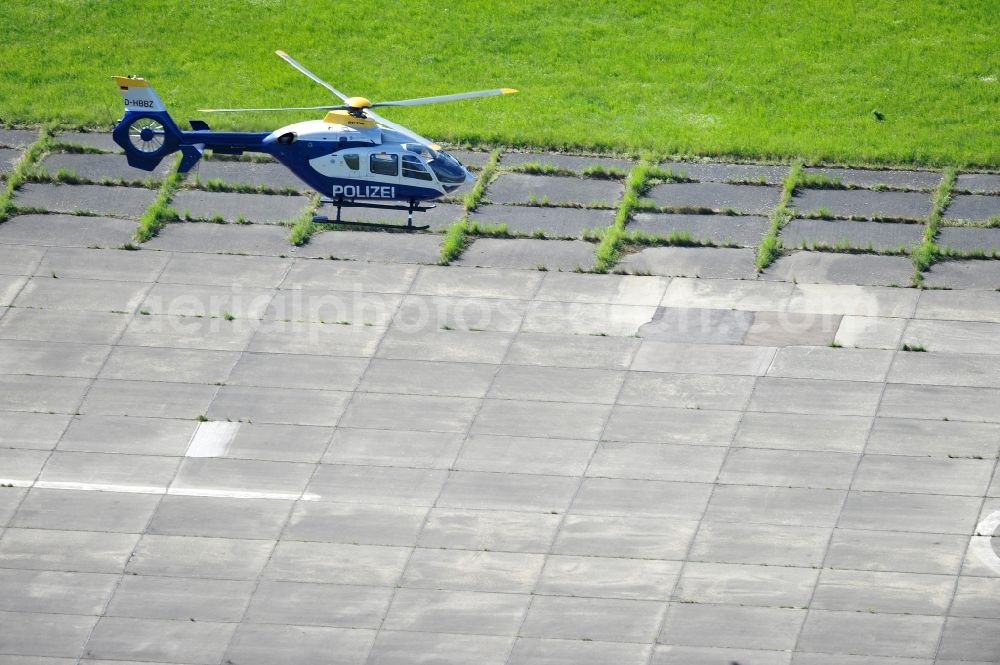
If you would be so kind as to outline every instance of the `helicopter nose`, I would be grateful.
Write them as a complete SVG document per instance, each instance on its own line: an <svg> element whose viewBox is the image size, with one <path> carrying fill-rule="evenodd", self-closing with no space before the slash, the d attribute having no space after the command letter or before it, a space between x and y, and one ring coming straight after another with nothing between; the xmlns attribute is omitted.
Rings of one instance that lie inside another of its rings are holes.
<svg viewBox="0 0 1000 665"><path fill-rule="evenodd" d="M465 173L465 181L468 185L468 183L473 183L477 180L476 176L471 173L468 169L463 166L463 169Z"/></svg>

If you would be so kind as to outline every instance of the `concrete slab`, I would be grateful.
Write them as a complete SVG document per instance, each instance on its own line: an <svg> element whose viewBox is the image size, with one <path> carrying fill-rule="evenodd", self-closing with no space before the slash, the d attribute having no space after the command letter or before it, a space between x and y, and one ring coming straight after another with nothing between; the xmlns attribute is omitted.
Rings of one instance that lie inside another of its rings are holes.
<svg viewBox="0 0 1000 665"><path fill-rule="evenodd" d="M625 337L603 336L593 336L521 333L515 339L505 359L505 363L512 364L590 368L619 369L627 369L640 343L638 339Z"/></svg>
<svg viewBox="0 0 1000 665"><path fill-rule="evenodd" d="M774 355L774 348L733 345L678 343L644 340L630 368L637 371L672 372L698 374L714 374L760 376L764 374Z"/></svg>
<svg viewBox="0 0 1000 665"><path fill-rule="evenodd" d="M88 640L85 655L113 660L135 659L140 661L159 660L170 662L186 661L207 665L222 659L236 626L230 623L155 620L118 617L102 617Z"/></svg>
<svg viewBox="0 0 1000 665"><path fill-rule="evenodd" d="M172 205L183 220L213 221L220 219L232 223L243 221L262 224L277 224L297 218L309 203L306 197L296 196L209 192L196 190L182 189L173 198Z"/></svg>
<svg viewBox="0 0 1000 665"><path fill-rule="evenodd" d="M18 189L14 199L16 204L23 207L38 208L53 212L75 213L82 212L138 219L155 198L157 191L141 187L112 187L100 185L26 184Z"/></svg>
<svg viewBox="0 0 1000 665"><path fill-rule="evenodd" d="M152 282L158 279L171 257L153 252L139 252L104 249L62 248L54 247L49 249L34 272L36 276L51 276L53 272L60 278L141 282Z"/></svg>
<svg viewBox="0 0 1000 665"><path fill-rule="evenodd" d="M252 422L325 426L335 426L348 401L348 394L340 391L320 391L283 388L272 388L227 385L220 389L207 412L208 417L213 419L248 420Z"/></svg>
<svg viewBox="0 0 1000 665"><path fill-rule="evenodd" d="M337 654L337 660L342 663L361 663L369 651L375 635L374 631L331 627L254 624L245 624L237 633L228 651L229 656L235 662L251 665L266 665L289 655L296 663L316 663L329 662L330 654Z"/></svg>
<svg viewBox="0 0 1000 665"><path fill-rule="evenodd" d="M98 532L7 528L0 544L0 561L4 568L14 568L28 570L48 570L114 574L120 575L139 538L137 534L112 534Z"/></svg>
<svg viewBox="0 0 1000 665"><path fill-rule="evenodd" d="M409 588L442 589L526 594L534 587L541 571L545 557L539 554L496 552L469 552L416 549L407 566L402 582L403 586Z"/></svg>
<svg viewBox="0 0 1000 665"><path fill-rule="evenodd" d="M909 285L913 270L913 265L907 257L856 255L806 251L795 251L780 258L763 273L762 278L807 283L857 285L902 286Z"/></svg>
<svg viewBox="0 0 1000 665"><path fill-rule="evenodd" d="M273 542L265 540L240 540L225 538L210 538L150 535L146 533L136 547L127 567L127 574L219 579L224 580L255 580L263 568L273 547Z"/></svg>
<svg viewBox="0 0 1000 665"><path fill-rule="evenodd" d="M381 505L370 505L320 502L301 503L292 514L284 531L284 537L300 541L333 542L370 545L414 546L428 512L427 506Z"/></svg>
<svg viewBox="0 0 1000 665"><path fill-rule="evenodd" d="M809 603L819 571L799 568L737 564L692 562L687 565L673 593L681 603L719 603L766 607L789 606L804 606Z"/></svg>
<svg viewBox="0 0 1000 665"><path fill-rule="evenodd" d="M533 301L527 310L522 327L523 332L536 333L559 333L582 334L598 336L633 336L656 315L657 308L650 306L591 303L568 303L545 301Z"/></svg>
<svg viewBox="0 0 1000 665"><path fill-rule="evenodd" d="M59 441L59 450L66 451L109 453L122 453L175 456L183 455L197 427L197 423L190 421L111 416L92 416L85 418L77 417L67 422L68 427Z"/></svg>
<svg viewBox="0 0 1000 665"><path fill-rule="evenodd" d="M535 596L521 629L521 634L528 637L535 637L623 642L648 642L653 640L664 611L663 603L655 601Z"/></svg>
<svg viewBox="0 0 1000 665"><path fill-rule="evenodd" d="M22 151L13 149L0 149L0 177L4 177L12 170L23 155Z"/></svg>
<svg viewBox="0 0 1000 665"><path fill-rule="evenodd" d="M163 417L185 419L192 419L204 414L217 389L216 386L180 383L172 383L168 384L143 381L124 381L105 379L100 379L94 382L79 410L84 414Z"/></svg>
<svg viewBox="0 0 1000 665"><path fill-rule="evenodd" d="M990 343L990 339L1000 328L1000 324L988 322L969 321L925 320L915 319L910 321L903 337L903 342L912 346L920 346L933 352L994 355L998 352L995 345Z"/></svg>
<svg viewBox="0 0 1000 665"><path fill-rule="evenodd" d="M265 542L279 538L291 510L291 502L283 499L260 499L171 495L164 496L145 533L160 536L186 536L211 539L210 543L226 538L242 539Z"/></svg>
<svg viewBox="0 0 1000 665"><path fill-rule="evenodd" d="M793 289L792 285L769 282L740 280L701 280L693 278L676 278L671 280L660 303L663 307L690 307L706 309L727 309L749 311L784 311L789 297Z"/></svg>
<svg viewBox="0 0 1000 665"><path fill-rule="evenodd" d="M502 205L482 205L469 215L471 221L491 226L506 225L511 233L528 235L542 232L548 238L581 238L586 231L604 228L613 223L615 214L611 209L599 209L563 208L543 206Z"/></svg>
<svg viewBox="0 0 1000 665"><path fill-rule="evenodd" d="M893 351L868 349L844 349L802 346L778 349L771 365L768 369L767 375L776 377L883 382L895 357Z"/></svg>
<svg viewBox="0 0 1000 665"><path fill-rule="evenodd" d="M63 310L11 309L0 321L0 338L11 339L96 344L113 344L121 334L128 322L128 315L102 312Z"/></svg>
<svg viewBox="0 0 1000 665"><path fill-rule="evenodd" d="M770 413L748 412L741 421L734 443L742 447L776 449L837 451L844 452L860 452L865 446L871 426L871 418L858 416Z"/></svg>
<svg viewBox="0 0 1000 665"><path fill-rule="evenodd" d="M52 657L51 664L56 658L63 657L72 660L78 658L97 620L96 616L78 616L63 614L35 614L20 612L1 612L0 623L4 629L0 637L0 652L15 654L33 654L40 657L33 662L46 663L45 657Z"/></svg>
<svg viewBox="0 0 1000 665"><path fill-rule="evenodd" d="M62 132L56 135L56 141L63 143L69 143L94 148L108 152L122 152L122 149L113 140L110 132L80 131L74 131L72 132Z"/></svg>
<svg viewBox="0 0 1000 665"><path fill-rule="evenodd" d="M1000 288L1000 262L989 260L967 260L965 261L946 261L935 264L925 275L925 283L929 286L958 289L993 290Z"/></svg>
<svg viewBox="0 0 1000 665"><path fill-rule="evenodd" d="M366 356L372 353L385 331L381 328L352 325L348 326L333 324L317 324L271 321L264 321L255 332L251 329L243 333L244 326L239 327L242 336L231 340L232 346L239 346L241 339L252 339L247 347L247 351L269 353L331 355L354 356ZM194 341L193 343L204 345L205 342Z"/></svg>
<svg viewBox="0 0 1000 665"><path fill-rule="evenodd" d="M60 172L68 173L86 181L100 184L109 183L134 183L149 188L155 188L173 169L174 161L167 159L163 160L152 172L130 166L125 158L118 154L86 154L52 153L41 162L41 169L55 178Z"/></svg>
<svg viewBox="0 0 1000 665"><path fill-rule="evenodd" d="M654 186L647 194L657 205L674 209L689 208L703 208L718 212L734 211L744 214L767 215L777 203L781 190L775 187L710 183L670 183Z"/></svg>
<svg viewBox="0 0 1000 665"><path fill-rule="evenodd" d="M158 282L164 283L212 285L230 287L250 287L269 288L278 286L292 265L292 260L279 258L214 255L145 253L145 256L169 258L169 264L157 278Z"/></svg>
<svg viewBox="0 0 1000 665"><path fill-rule="evenodd" d="M213 580L148 576L124 576L108 606L106 614L110 616L204 622L235 622L240 620L253 592L253 584L247 581Z"/></svg>
<svg viewBox="0 0 1000 665"><path fill-rule="evenodd" d="M525 316L527 302L508 299L460 298L447 298L431 296L418 296L410 295L404 297L398 308L392 316L392 329L413 334L425 331L440 330L448 331L452 330L516 332Z"/></svg>
<svg viewBox="0 0 1000 665"><path fill-rule="evenodd" d="M670 238L680 234L688 235L695 242L725 246L735 246L752 247L758 245L769 224L767 218L758 216L638 213L627 227L628 231L641 231L655 237Z"/></svg>
<svg viewBox="0 0 1000 665"><path fill-rule="evenodd" d="M486 188L486 198L493 203L536 203L556 205L571 204L613 208L624 192L624 185L619 181L557 176L548 176L508 173L504 173Z"/></svg>
<svg viewBox="0 0 1000 665"><path fill-rule="evenodd" d="M334 433L328 447L324 444L325 454L321 451L323 462L331 464L356 464L370 466L395 466L415 468L449 468L458 452L464 437L459 433L421 432L415 431L394 431L382 429L353 429L341 428Z"/></svg>
<svg viewBox="0 0 1000 665"><path fill-rule="evenodd" d="M568 271L589 269L594 263L594 244L585 241L522 239L501 239L479 238L472 243L458 260L453 261L453 265L483 267L537 269Z"/></svg>
<svg viewBox="0 0 1000 665"><path fill-rule="evenodd" d="M975 193L989 193L993 194L1000 193L1000 175L996 174L980 173L966 173L957 175L955 189L959 191L965 191Z"/></svg>
<svg viewBox="0 0 1000 665"><path fill-rule="evenodd" d="M282 286L287 289L302 288L333 289L345 291L376 293L404 293L409 289L418 270L416 266L400 265L388 265L335 261L294 261Z"/></svg>
<svg viewBox="0 0 1000 665"><path fill-rule="evenodd" d="M906 325L906 320L886 317L844 316L836 332L835 341L839 344L846 347L883 349L897 349L900 345L900 341Z"/></svg>
<svg viewBox="0 0 1000 665"><path fill-rule="evenodd" d="M1000 215L1000 196L972 194L973 195L956 195L945 211L944 216L949 219L969 221L983 221Z"/></svg>
<svg viewBox="0 0 1000 665"><path fill-rule="evenodd" d="M204 285L154 284L147 291L141 301L141 312L145 312L144 316L153 315L171 317L197 317L224 318L226 323L234 323L234 318L258 320L264 316L273 293L270 289L251 288L235 285L226 290Z"/></svg>
<svg viewBox="0 0 1000 665"><path fill-rule="evenodd" d="M442 591L415 589L399 589L386 616L383 627L392 630L405 630L427 632L469 633L487 635L511 635L518 629L528 602L528 597L523 595L462 591Z"/></svg>
<svg viewBox="0 0 1000 665"><path fill-rule="evenodd" d="M775 312L761 311L755 313L753 323L747 331L743 343L748 345L781 347L790 346L811 346L828 345L834 337L841 320L840 315L835 315L807 312Z"/></svg>
<svg viewBox="0 0 1000 665"><path fill-rule="evenodd" d="M922 219L929 215L931 210L931 199L930 194L919 192L880 192L860 190L804 189L792 197L791 205L799 212L804 214L827 211L836 216L849 217L855 216L863 218Z"/></svg>
<svg viewBox="0 0 1000 665"><path fill-rule="evenodd" d="M13 148L26 147L38 140L39 134L38 130L34 129L10 129L4 128L0 130L0 145Z"/></svg>
<svg viewBox="0 0 1000 665"><path fill-rule="evenodd" d="M121 343L128 346L189 348L200 349L239 351L245 348L249 340L254 336L258 326L256 321L243 319L230 321L220 318L176 317L141 314L131 320L127 329L121 338Z"/></svg>
<svg viewBox="0 0 1000 665"><path fill-rule="evenodd" d="M150 285L142 282L97 280L62 278L48 276L32 277L24 286L13 303L16 307L52 310L80 310L100 312L132 312L137 308L149 289Z"/></svg>
<svg viewBox="0 0 1000 665"><path fill-rule="evenodd" d="M27 374L53 376L94 377L110 351L107 346L70 344L47 342L3 340L0 344L0 372L7 374Z"/></svg>
<svg viewBox="0 0 1000 665"><path fill-rule="evenodd" d="M70 215L46 215L30 214L15 216L0 226L0 243L19 245L36 245L66 247L116 247L131 241L137 225L132 220Z"/></svg>
<svg viewBox="0 0 1000 665"><path fill-rule="evenodd" d="M637 334L642 338L668 342L681 342L729 344L741 344L754 319L754 314L750 312L707 309L659 307L651 322L642 326Z"/></svg>
<svg viewBox="0 0 1000 665"><path fill-rule="evenodd" d="M785 165L733 164L711 162L681 161L659 163L659 168L668 169L678 175L702 182L737 183L758 183L776 185L781 185L791 168Z"/></svg>
<svg viewBox="0 0 1000 665"><path fill-rule="evenodd" d="M145 244L147 248L179 252L187 252L283 256L290 253L290 246L287 240L287 229L283 227L259 225L225 225L206 223L173 223L164 228L157 236Z"/></svg>
<svg viewBox="0 0 1000 665"><path fill-rule="evenodd" d="M545 274L520 270L491 269L483 268L472 271L459 271L443 266L427 266L420 268L410 290L412 294L421 295L517 299L521 300L530 299L537 292Z"/></svg>
<svg viewBox="0 0 1000 665"><path fill-rule="evenodd" d="M669 276L738 279L752 279L756 274L754 266L754 253L751 249L712 248L650 247L625 256L619 264L622 269L637 274L652 274Z"/></svg>
<svg viewBox="0 0 1000 665"><path fill-rule="evenodd" d="M910 189L930 191L936 189L943 175L939 172L933 171L901 170L881 170L807 167L803 172L808 175L820 175L834 180L845 186L869 188L884 186L901 189Z"/></svg>
<svg viewBox="0 0 1000 665"><path fill-rule="evenodd" d="M117 533L143 533L160 499L158 495L117 492L104 492L42 489L32 488L22 502L8 526L25 528L99 531Z"/></svg>
<svg viewBox="0 0 1000 665"><path fill-rule="evenodd" d="M660 277L648 276L592 275L551 272L545 274L544 282L534 296L538 300L566 302L584 302L613 304L654 306L659 304L669 281Z"/></svg>
<svg viewBox="0 0 1000 665"><path fill-rule="evenodd" d="M845 528L838 528L833 533L826 565L833 568L956 575L961 567L969 537L955 535L922 533L907 531L879 531ZM934 556L926 555L933 550Z"/></svg>
<svg viewBox="0 0 1000 665"><path fill-rule="evenodd" d="M543 166L549 166L581 172L590 167L614 168L627 172L633 164L631 160L591 155L576 155L557 153L505 152L501 154L500 164L504 167L519 166L525 164L537 164Z"/></svg>
<svg viewBox="0 0 1000 665"><path fill-rule="evenodd" d="M196 177L203 184L218 180L231 185L246 185L276 190L293 190L299 192L308 192L313 191L286 167L275 162L237 161L210 159L200 159L189 178L193 181Z"/></svg>
<svg viewBox="0 0 1000 665"><path fill-rule="evenodd" d="M296 255L308 258L333 258L343 260L370 261L392 263L407 263L436 264L440 258L440 236L433 234L406 234L354 231L327 231L314 236L308 243L297 250Z"/></svg>
<svg viewBox="0 0 1000 665"><path fill-rule="evenodd" d="M966 354L918 353L900 353L894 362L888 380L895 383L968 386L992 388L1000 388L1000 357L992 355Z"/></svg>
<svg viewBox="0 0 1000 665"><path fill-rule="evenodd" d="M448 153L450 154L468 168L473 169L481 169L489 160L491 156L490 152L482 150L448 149Z"/></svg>
<svg viewBox="0 0 1000 665"><path fill-rule="evenodd" d="M909 252L911 247L922 239L924 229L923 225L885 222L850 221L796 218L781 230L781 239L786 247L806 249L847 248L876 252L880 251Z"/></svg>
<svg viewBox="0 0 1000 665"><path fill-rule="evenodd" d="M938 245L944 249L958 250L960 252L978 252L990 257L996 258L1000 252L1000 228L979 228L945 227L940 230L937 240Z"/></svg>
<svg viewBox="0 0 1000 665"><path fill-rule="evenodd" d="M598 665L602 663L614 662L623 665L641 665L647 663L647 649L636 644L555 639L519 638L511 652L509 662L513 665L526 665L530 663L544 663L553 665L575 663L583 665Z"/></svg>
<svg viewBox="0 0 1000 665"><path fill-rule="evenodd" d="M799 644L805 650L824 652L863 654L917 658L922 657L929 658L934 656L941 627L944 622L943 617L842 612L816 610L810 612L803 628ZM852 636L850 643L844 643L848 635Z"/></svg>
<svg viewBox="0 0 1000 665"><path fill-rule="evenodd" d="M1000 444L993 436L1000 431L1000 426L994 424L945 421L913 420L890 418L877 418L874 422L866 451L873 454L894 454L924 456L953 459L982 457L987 459L996 455Z"/></svg>
<svg viewBox="0 0 1000 665"><path fill-rule="evenodd" d="M377 356L384 358L412 360L472 362L497 364L502 362L512 338L513 333L491 332L485 331L479 332L455 330L448 331L439 329L425 332L389 331L379 347Z"/></svg>
<svg viewBox="0 0 1000 665"><path fill-rule="evenodd" d="M0 274L15 276L27 276L33 274L47 251L46 249L25 244L0 244ZM10 223L10 219L5 225Z"/></svg>
<svg viewBox="0 0 1000 665"><path fill-rule="evenodd" d="M54 448L70 421L68 416L52 414L17 412L0 412L0 445L11 448L43 450L50 450Z"/></svg>
<svg viewBox="0 0 1000 665"><path fill-rule="evenodd" d="M782 608L719 606L693 603L672 604L668 610L667 618L659 637L660 642L678 645L707 646L755 649L791 650L794 646L794 639L807 613L802 609ZM723 621L727 629L723 631L713 629L717 621Z"/></svg>
<svg viewBox="0 0 1000 665"><path fill-rule="evenodd" d="M756 564L770 566L795 566L800 568L817 567L821 565L831 533L830 528L799 526L703 522L691 549L691 560L697 561L739 564Z"/></svg>

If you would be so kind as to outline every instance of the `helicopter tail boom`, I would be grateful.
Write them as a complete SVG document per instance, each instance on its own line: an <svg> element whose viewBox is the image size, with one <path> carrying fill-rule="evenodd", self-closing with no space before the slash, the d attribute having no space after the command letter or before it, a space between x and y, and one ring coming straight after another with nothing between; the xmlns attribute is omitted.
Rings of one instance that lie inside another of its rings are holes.
<svg viewBox="0 0 1000 665"><path fill-rule="evenodd" d="M129 165L148 171L154 170L164 157L179 150L183 155L177 171L187 172L197 163L206 148L220 153L239 154L249 151L266 152L263 140L269 133L212 132L204 121L191 120L192 131L182 131L169 114L165 106L148 82L141 78L115 76L115 80L119 87L125 106L124 116L117 123L112 133L113 140L123 148Z"/></svg>

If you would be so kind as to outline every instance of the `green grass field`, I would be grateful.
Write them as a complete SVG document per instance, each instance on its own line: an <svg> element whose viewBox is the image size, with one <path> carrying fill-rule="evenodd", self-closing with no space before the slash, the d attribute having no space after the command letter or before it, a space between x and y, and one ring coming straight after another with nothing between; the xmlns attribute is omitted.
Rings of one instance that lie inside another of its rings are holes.
<svg viewBox="0 0 1000 665"><path fill-rule="evenodd" d="M122 110L110 74L139 74L150 80L177 120L199 117L197 107L332 104L333 97L272 54L279 47L345 92L382 100L501 86L519 87L519 96L386 111L384 115L438 141L790 160L1000 167L1000 4L993 0L947 2L927 0L721 2L652 0L625 2L519 0L434 2L428 0L344 2L247 0L194 3L175 1L7 0L0 23L0 122L32 125L52 120L69 125L109 128ZM219 128L271 129L310 115L282 114L210 117Z"/></svg>

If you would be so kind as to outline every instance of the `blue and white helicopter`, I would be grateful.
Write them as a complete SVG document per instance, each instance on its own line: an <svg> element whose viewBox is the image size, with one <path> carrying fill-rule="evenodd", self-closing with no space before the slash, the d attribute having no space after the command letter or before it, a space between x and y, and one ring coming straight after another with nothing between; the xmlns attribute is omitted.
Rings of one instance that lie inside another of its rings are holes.
<svg viewBox="0 0 1000 665"><path fill-rule="evenodd" d="M276 55L342 100L342 104L305 107L238 109L200 109L204 112L249 112L326 110L325 118L289 124L272 132L215 132L202 120L190 120L191 131L180 130L147 80L135 77L114 76L124 100L125 113L113 129L113 140L123 148L130 166L152 171L166 155L181 151L180 172L187 172L197 163L206 148L220 154L265 153L272 156L337 207L336 221L316 216L317 221L384 227L394 226L341 221L341 207L357 207L408 210L406 230L423 230L427 226L413 226L412 213L429 209L424 203L454 191L474 178L462 164L433 142L373 112L375 107L410 106L514 93L518 90L506 88L374 103L363 97L349 97L322 80L280 49Z"/></svg>

